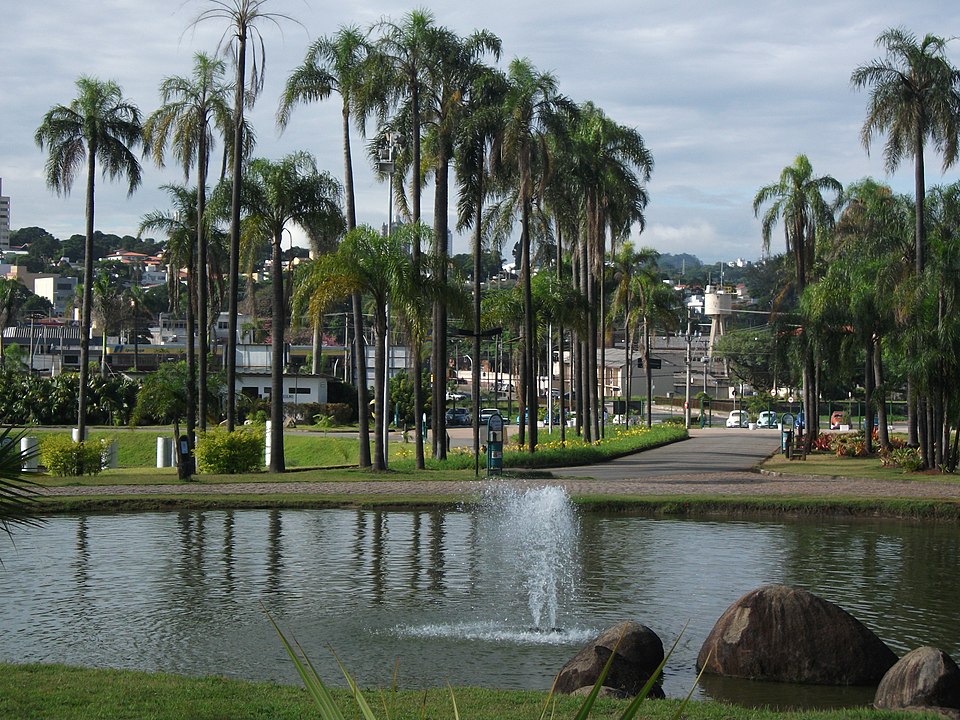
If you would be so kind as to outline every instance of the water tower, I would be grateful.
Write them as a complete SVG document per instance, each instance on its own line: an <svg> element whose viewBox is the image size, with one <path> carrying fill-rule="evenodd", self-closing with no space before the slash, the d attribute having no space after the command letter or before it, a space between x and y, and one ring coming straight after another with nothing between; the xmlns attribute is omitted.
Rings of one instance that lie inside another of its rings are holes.
<svg viewBox="0 0 960 720"><path fill-rule="evenodd" d="M712 285L707 285L704 294L704 315L711 320L710 340L708 354L711 358L717 338L726 333L726 320L732 313L732 303L735 293L726 290Z"/></svg>

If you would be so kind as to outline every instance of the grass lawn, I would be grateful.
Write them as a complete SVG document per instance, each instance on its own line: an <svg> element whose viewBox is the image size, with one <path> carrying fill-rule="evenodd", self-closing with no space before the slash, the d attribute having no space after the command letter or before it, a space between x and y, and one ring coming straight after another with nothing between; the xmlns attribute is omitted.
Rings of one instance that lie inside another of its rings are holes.
<svg viewBox="0 0 960 720"><path fill-rule="evenodd" d="M933 480L940 482L960 482L958 476L939 472L931 474L919 472L905 472L902 468L894 466L883 467L878 456L864 457L839 456L830 452L812 452L803 460L789 460L780 454L776 454L763 463L762 469L781 473L836 477L852 477L879 480L916 481L921 482Z"/></svg>
<svg viewBox="0 0 960 720"><path fill-rule="evenodd" d="M305 690L299 687L216 678L188 678L168 674L86 669L57 665L22 665L0 664L0 718L59 720L85 720L89 718L134 718L141 720L297 720L321 717ZM545 692L459 688L452 690L460 717L476 720L535 720L541 717L547 696ZM688 720L772 720L776 718L814 720L914 720L939 716L879 711L863 708L834 711L779 712L769 709L755 710L708 702L692 702L686 708L682 716ZM406 690L393 694L374 690L364 693L378 719L455 718L450 689L442 689ZM651 720L666 720L676 713L680 700L646 701L639 716ZM600 699L589 717L601 720L619 717L629 704L626 700ZM552 701L545 717L573 718L583 700L565 696ZM333 690L345 717L358 717L346 690Z"/></svg>

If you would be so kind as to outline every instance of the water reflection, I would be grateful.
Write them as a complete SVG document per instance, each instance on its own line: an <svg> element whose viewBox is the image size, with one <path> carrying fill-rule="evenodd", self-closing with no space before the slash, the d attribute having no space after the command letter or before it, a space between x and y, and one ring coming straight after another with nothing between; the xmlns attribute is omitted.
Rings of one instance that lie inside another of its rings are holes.
<svg viewBox="0 0 960 720"><path fill-rule="evenodd" d="M487 508L471 512L328 510L306 511L229 511L52 518L42 527L18 534L17 548L0 571L1 660L58 662L294 681L289 664L259 609L262 601L311 653L324 676L335 680L340 674L325 648L333 647L364 683L388 684L398 657L401 683L408 688L446 683L547 689L555 672L588 636L627 617L649 625L669 644L690 623L667 670L665 690L680 696L692 685L694 657L715 620L734 599L759 585L777 581L804 587L846 608L901 654L921 644L935 644L960 657L960 617L953 611L960 584L955 569L960 533L955 526L872 521L704 522L586 513L574 526L571 592L560 594L556 631L531 632L529 557L509 542ZM777 704L789 688L710 678L700 695ZM856 692L813 691L821 703L859 702Z"/></svg>

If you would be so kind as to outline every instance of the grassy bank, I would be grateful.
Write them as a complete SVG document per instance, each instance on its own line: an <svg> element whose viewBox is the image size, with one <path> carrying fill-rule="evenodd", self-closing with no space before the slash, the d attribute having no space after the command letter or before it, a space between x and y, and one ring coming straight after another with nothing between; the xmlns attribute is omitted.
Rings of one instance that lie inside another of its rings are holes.
<svg viewBox="0 0 960 720"><path fill-rule="evenodd" d="M0 664L0 718L59 720L85 720L92 717L149 720L245 720L249 719L298 720L319 716L306 691L298 687L215 678L190 678L158 673L83 669L58 665L22 665ZM460 688L454 690L459 716L473 720L534 720L540 717L547 694L542 692ZM694 702L686 707L683 716L689 720L771 720L775 718L822 720L908 720L934 716L855 709L832 711L783 712L739 708L716 703ZM399 691L394 698L386 692L383 699L395 720L421 718L454 718L449 689L433 689L425 691ZM640 716L652 720L665 720L675 714L679 700L646 702ZM629 701L600 699L590 717L599 720L619 717ZM558 696L552 717L572 719L583 700ZM336 689L335 694L347 717L356 716L346 691ZM378 717L385 717L379 691L367 695Z"/></svg>
<svg viewBox="0 0 960 720"><path fill-rule="evenodd" d="M812 452L803 460L790 460L778 453L763 463L762 469L787 474L799 474L826 477L844 477L863 478L873 480L894 480L899 481L908 480L921 482L930 481L960 483L960 476L937 472L929 474L918 472L908 472L898 466L883 466L878 455L867 457L838 456L831 452Z"/></svg>

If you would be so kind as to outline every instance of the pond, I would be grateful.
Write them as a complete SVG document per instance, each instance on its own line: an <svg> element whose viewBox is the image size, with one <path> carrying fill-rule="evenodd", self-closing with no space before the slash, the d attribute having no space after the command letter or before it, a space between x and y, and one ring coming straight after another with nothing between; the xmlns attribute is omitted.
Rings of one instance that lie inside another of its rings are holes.
<svg viewBox="0 0 960 720"><path fill-rule="evenodd" d="M959 576L960 534L956 525L828 518L797 521L702 521L573 511L560 490L497 497L460 511L252 510L65 516L51 517L42 527L17 532L15 548L4 543L0 576L0 661L46 662L296 682L296 676L264 614L265 608L303 645L326 680L340 681L331 648L364 685L388 685L397 662L401 688L452 685L547 689L559 668L591 637L624 618L652 627L669 647L689 622L667 667L664 687L669 697L684 695L694 682L696 653L716 619L738 596L768 582L801 586L841 606L874 630L897 654L931 643L960 658ZM817 688L707 678L694 696L748 704L827 706L870 702L873 690Z"/></svg>

